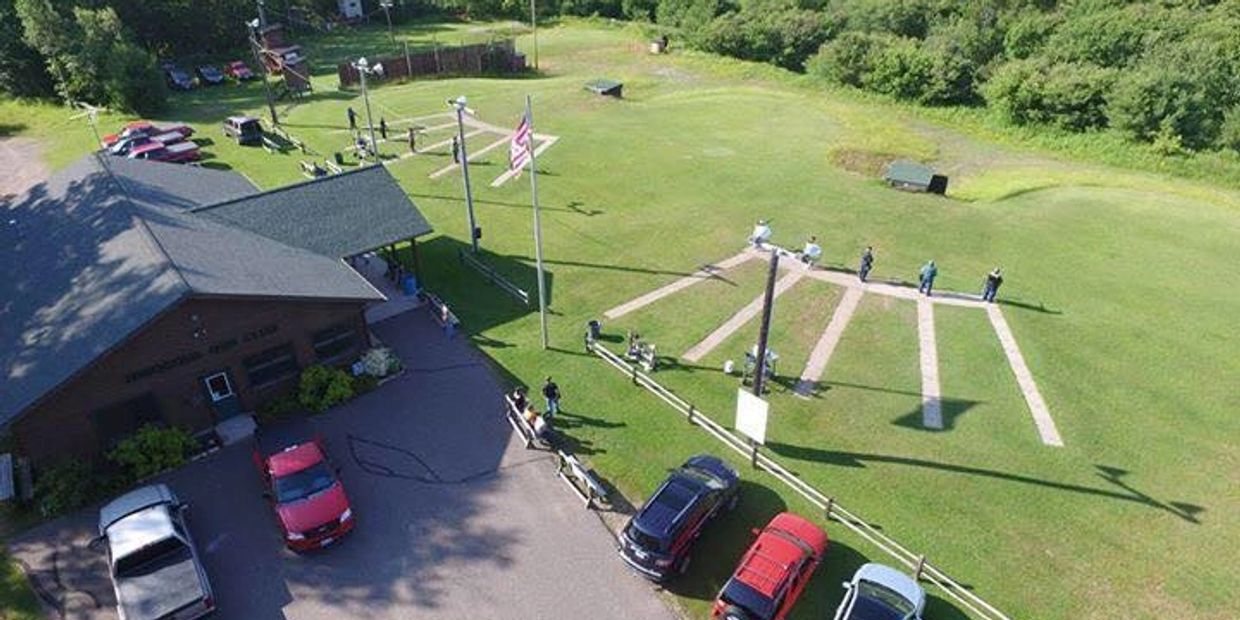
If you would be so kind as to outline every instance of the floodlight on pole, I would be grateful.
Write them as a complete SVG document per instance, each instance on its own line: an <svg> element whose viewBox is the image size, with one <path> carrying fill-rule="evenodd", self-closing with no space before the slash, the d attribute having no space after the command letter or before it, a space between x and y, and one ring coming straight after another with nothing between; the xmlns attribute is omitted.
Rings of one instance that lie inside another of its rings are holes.
<svg viewBox="0 0 1240 620"><path fill-rule="evenodd" d="M467 98L462 94L455 99L448 99L446 103L455 109L458 123L458 155L462 168L465 195L466 201L470 241L473 253L478 253L479 249L477 229L473 206L472 192L469 174L468 157L466 146L463 117L466 113L473 115L474 111L467 107Z"/></svg>
<svg viewBox="0 0 1240 620"><path fill-rule="evenodd" d="M274 103L274 99L269 82L269 72L266 64L260 53L261 48L258 31L262 23L262 17L246 22L250 32L250 42L255 61L262 72L265 95L272 121L273 127L278 126L279 122Z"/></svg>
<svg viewBox="0 0 1240 620"><path fill-rule="evenodd" d="M378 158L378 148L375 136L371 110L368 94L366 75L373 70L366 58L362 57L353 65L359 72L361 86L367 118L368 129L370 141L370 147L373 151L377 160Z"/></svg>
<svg viewBox="0 0 1240 620"><path fill-rule="evenodd" d="M538 71L539 65L538 44L537 33L536 10L536 0L530 0L531 27L533 40L533 59L534 69Z"/></svg>
<svg viewBox="0 0 1240 620"><path fill-rule="evenodd" d="M380 0L379 4L385 14L387 23L389 36L392 42L395 43L393 28L390 12L392 5L392 0Z"/></svg>

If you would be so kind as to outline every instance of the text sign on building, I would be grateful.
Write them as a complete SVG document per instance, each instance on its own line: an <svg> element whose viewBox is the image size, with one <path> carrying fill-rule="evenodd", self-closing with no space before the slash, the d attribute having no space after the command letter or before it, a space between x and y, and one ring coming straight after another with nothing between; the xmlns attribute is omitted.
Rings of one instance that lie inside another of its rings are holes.
<svg viewBox="0 0 1240 620"><path fill-rule="evenodd" d="M738 390L735 428L740 432L758 444L764 444L769 408L769 403L757 396L742 388Z"/></svg>

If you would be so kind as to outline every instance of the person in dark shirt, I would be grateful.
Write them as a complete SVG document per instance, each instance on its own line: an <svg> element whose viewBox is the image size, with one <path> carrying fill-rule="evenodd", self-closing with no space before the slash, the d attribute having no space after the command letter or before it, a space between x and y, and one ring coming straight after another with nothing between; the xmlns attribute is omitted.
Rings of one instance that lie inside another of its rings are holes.
<svg viewBox="0 0 1240 620"><path fill-rule="evenodd" d="M558 385L553 382L552 378L548 376L542 389L542 392L547 402L547 406L546 415L549 417L558 414L559 410L559 403L561 395Z"/></svg>
<svg viewBox="0 0 1240 620"><path fill-rule="evenodd" d="M861 282L865 282L872 268L874 260L873 247L868 245L861 254L860 265L858 271L858 275Z"/></svg>
<svg viewBox="0 0 1240 620"><path fill-rule="evenodd" d="M1003 281L1001 270L999 267L995 267L986 277L983 294L982 295L983 300L994 304L997 291Z"/></svg>
<svg viewBox="0 0 1240 620"><path fill-rule="evenodd" d="M937 276L938 270L934 261L930 259L921 269L919 275L919 292L923 293L927 296L931 296L934 281Z"/></svg>
<svg viewBox="0 0 1240 620"><path fill-rule="evenodd" d="M387 130L388 128L384 117L381 117L379 125L380 133L381 138L386 141L387 139Z"/></svg>
<svg viewBox="0 0 1240 620"><path fill-rule="evenodd" d="M355 112L352 107L347 107L347 114L349 125L349 130L356 130L356 120L357 116Z"/></svg>

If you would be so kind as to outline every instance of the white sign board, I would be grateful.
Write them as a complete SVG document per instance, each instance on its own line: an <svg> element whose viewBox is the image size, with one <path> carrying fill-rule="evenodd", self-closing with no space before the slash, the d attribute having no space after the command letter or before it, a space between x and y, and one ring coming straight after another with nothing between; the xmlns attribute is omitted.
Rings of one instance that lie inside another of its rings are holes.
<svg viewBox="0 0 1240 620"><path fill-rule="evenodd" d="M738 390L737 405L735 428L758 444L764 444L769 405L766 401L742 388Z"/></svg>

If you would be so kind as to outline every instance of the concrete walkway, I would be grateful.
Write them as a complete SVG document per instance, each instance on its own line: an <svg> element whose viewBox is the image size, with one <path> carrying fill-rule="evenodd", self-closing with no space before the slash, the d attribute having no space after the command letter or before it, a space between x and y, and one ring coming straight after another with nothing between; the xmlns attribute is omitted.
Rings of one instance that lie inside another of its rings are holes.
<svg viewBox="0 0 1240 620"><path fill-rule="evenodd" d="M637 310L698 283L714 277L720 273L741 264L756 256L747 250L727 259L714 264L707 265L695 273L675 281L663 287L604 312L604 316L609 319L615 319Z"/></svg>
<svg viewBox="0 0 1240 620"><path fill-rule="evenodd" d="M765 293L755 298L752 302L743 308L730 319L683 355L683 359L692 362L697 362L758 314L763 308ZM799 281L804 275L804 270L794 270L782 276L775 284L773 297L777 298Z"/></svg>
<svg viewBox="0 0 1240 620"><path fill-rule="evenodd" d="M475 151L468 152L468 161L473 162L482 157L492 150L509 142L510 137L502 137ZM436 179L455 170L462 169L459 164L453 163L429 174L429 178Z"/></svg>
<svg viewBox="0 0 1240 620"><path fill-rule="evenodd" d="M1061 437L1011 331L999 308L993 304L988 304L986 310L992 325L997 335L1033 418L1039 434L1043 443L1050 446L1063 447L1063 443Z"/></svg>
<svg viewBox="0 0 1240 620"><path fill-rule="evenodd" d="M359 257L349 262L350 266L365 278L375 288L387 297L387 301L372 303L365 311L365 316L368 324L374 324L415 308L421 307L422 303L416 295L407 295L394 283L387 279L385 275L387 271L387 264L385 260L376 255L368 254L363 257Z"/></svg>
<svg viewBox="0 0 1240 620"><path fill-rule="evenodd" d="M845 290L844 296L838 304L830 321L811 353L809 359L796 387L796 395L807 398L823 374L844 330L850 321L863 295L863 290L858 287L850 287Z"/></svg>
<svg viewBox="0 0 1240 620"><path fill-rule="evenodd" d="M924 296L917 299L920 364L922 380L922 401L923 425L928 428L938 430L943 429L943 423L937 351L937 343L934 326L933 304Z"/></svg>

